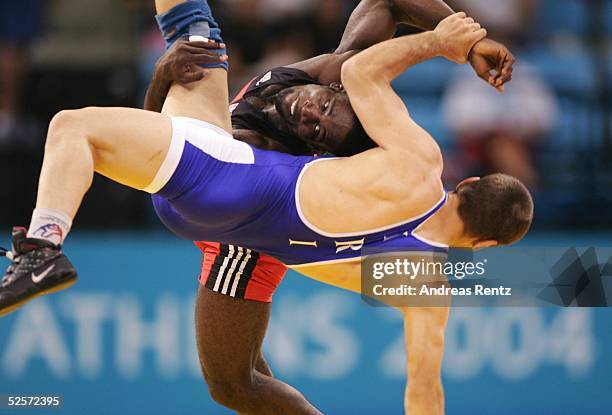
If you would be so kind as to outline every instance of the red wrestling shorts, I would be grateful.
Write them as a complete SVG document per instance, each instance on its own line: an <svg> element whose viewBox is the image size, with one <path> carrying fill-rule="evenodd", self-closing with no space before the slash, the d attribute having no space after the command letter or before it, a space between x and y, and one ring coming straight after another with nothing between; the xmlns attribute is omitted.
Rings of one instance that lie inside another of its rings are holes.
<svg viewBox="0 0 612 415"><path fill-rule="evenodd" d="M265 254L233 245L207 242L194 242L203 253L202 269L199 279L200 283L213 291L233 297L268 303L272 301L273 294L285 275L287 268L283 263Z"/></svg>

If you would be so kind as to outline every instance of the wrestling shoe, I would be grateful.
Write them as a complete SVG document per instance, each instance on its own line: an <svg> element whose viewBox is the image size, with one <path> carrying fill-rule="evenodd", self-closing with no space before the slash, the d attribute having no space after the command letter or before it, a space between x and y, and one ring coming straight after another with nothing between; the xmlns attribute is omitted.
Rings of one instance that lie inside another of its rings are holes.
<svg viewBox="0 0 612 415"><path fill-rule="evenodd" d="M27 238L27 232L25 228L14 227L12 235L13 241L13 251L2 250L0 254L5 256L12 261L0 283L0 317L12 312L28 301L38 296L52 293L67 288L76 282L77 274L73 266L65 255L61 251L61 246L53 244L45 240L31 238Z"/></svg>

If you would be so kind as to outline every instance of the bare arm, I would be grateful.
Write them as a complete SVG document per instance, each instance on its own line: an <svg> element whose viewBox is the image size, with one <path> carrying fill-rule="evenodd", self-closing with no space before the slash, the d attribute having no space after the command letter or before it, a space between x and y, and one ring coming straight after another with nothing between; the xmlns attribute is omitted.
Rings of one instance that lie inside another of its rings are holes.
<svg viewBox="0 0 612 415"><path fill-rule="evenodd" d="M341 65L361 50L380 42L392 38L399 23L411 24L424 29L432 29L441 20L453 12L443 0L363 0L352 13L339 46L334 53L322 55L290 66L304 71L323 84L327 84L340 81ZM158 61L146 95L144 108L153 111L160 111L168 91L172 82L188 83L201 80L206 72L197 65L218 62L219 56L207 50L226 46L179 40ZM164 10L172 4L181 2L177 1L163 1Z"/></svg>
<svg viewBox="0 0 612 415"><path fill-rule="evenodd" d="M443 19L454 12L443 0L362 0L351 15L339 46L333 53L319 56L290 66L302 70L323 84L340 81L341 65L360 51L378 43L391 39L395 34L398 24L406 24L427 30L433 29Z"/></svg>
<svg viewBox="0 0 612 415"><path fill-rule="evenodd" d="M363 50L382 41L392 39L398 24L407 24L425 30L433 30L440 21L454 13L452 9L443 0L364 0L355 9L350 18L336 53L341 53L351 50Z"/></svg>
<svg viewBox="0 0 612 415"><path fill-rule="evenodd" d="M406 414L415 415L440 415L444 413L444 396L441 378L441 369L443 360L445 331L450 308L450 297L431 298L432 304L438 307L423 307L428 304L418 300L419 307L407 305L408 301L382 296L374 299L385 302L389 300L389 306L397 306L395 302L400 301L405 306L397 308L402 312L404 320L404 332L407 362L407 384L405 392L404 405ZM361 283L361 265L359 261L328 265L316 265L299 267L295 270L308 277L333 286L362 294ZM445 284L445 280L438 277L432 277L431 285ZM419 261L418 257L414 257L412 261Z"/></svg>
<svg viewBox="0 0 612 415"><path fill-rule="evenodd" d="M369 136L383 149L405 150L409 149L410 157L426 162L433 157L439 158L439 148L429 135L411 119L404 104L391 87L391 81L409 67L436 56L442 56L459 63L465 63L469 52L473 45L486 36L486 31L463 13L458 13L442 21L435 30L416 35L403 37L387 41L372 47L349 60L342 66L342 81L356 113Z"/></svg>
<svg viewBox="0 0 612 415"><path fill-rule="evenodd" d="M441 0L363 0L352 13L339 46L333 53L319 56L293 65L295 68L303 70L323 84L340 81L341 65L360 51L379 43L392 38L399 24L406 24L426 30L432 30L444 19L454 13L453 9ZM511 81L513 67L515 60L513 55L504 45L489 39L483 39L474 46L469 58L470 62L476 74L487 83L503 92L505 83Z"/></svg>
<svg viewBox="0 0 612 415"><path fill-rule="evenodd" d="M205 42L199 41L189 42L180 38L172 46L155 64L154 72L145 97L144 109L150 111L161 112L166 97L173 82L179 82L185 84L198 81L204 78L209 71L199 66L201 64L211 64L223 62L229 58L225 55L220 56L212 51L215 49L225 48L225 44L219 44L215 42Z"/></svg>
<svg viewBox="0 0 612 415"><path fill-rule="evenodd" d="M444 395L441 378L441 373L444 350L445 331L449 313L449 307L430 307L426 308L408 307L401 309L404 316L404 330L407 361L407 374L408 380L405 393L404 405L406 414L415 415L444 415Z"/></svg>
<svg viewBox="0 0 612 415"><path fill-rule="evenodd" d="M166 97L172 83L171 79L161 76L156 71L154 73L146 93L143 109L156 112L161 112Z"/></svg>
<svg viewBox="0 0 612 415"><path fill-rule="evenodd" d="M412 25L425 29L433 29L437 23L452 13L452 9L442 0L363 0L352 13L339 46L333 53L319 56L289 66L305 71L323 85L340 81L342 64L360 51L378 43L392 38L398 24L403 23ZM188 83L200 80L205 74L197 64L203 63L215 63L218 55L208 52L210 45L199 45L195 42L191 42L192 49L174 47L168 50L156 65L152 81L147 91L145 109L156 111L160 110L168 90L172 82ZM470 60L475 71L480 77L499 90L503 90L503 85L511 79L514 58L505 46L484 38L473 49ZM498 71L493 75L492 70Z"/></svg>

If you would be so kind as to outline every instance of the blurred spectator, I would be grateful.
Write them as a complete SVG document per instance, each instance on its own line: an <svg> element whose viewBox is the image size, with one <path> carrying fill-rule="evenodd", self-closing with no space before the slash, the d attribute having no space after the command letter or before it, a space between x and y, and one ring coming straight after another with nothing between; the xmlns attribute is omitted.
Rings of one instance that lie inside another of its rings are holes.
<svg viewBox="0 0 612 415"><path fill-rule="evenodd" d="M269 32L273 34L265 44L262 59L250 69L250 77L263 73L275 67L287 65L313 57L315 54L311 27L308 22L298 19L293 19L283 22L278 22L274 25L268 28Z"/></svg>
<svg viewBox="0 0 612 415"><path fill-rule="evenodd" d="M285 19L298 17L299 18L312 14L319 2L319 0L259 0L259 14L264 22L269 23L277 22ZM322 0L326 2L331 0Z"/></svg>
<svg viewBox="0 0 612 415"><path fill-rule="evenodd" d="M521 41L524 41L537 11L540 0L448 0L447 3L457 11L464 11L474 18L485 27L487 28L489 37L515 48L516 48Z"/></svg>
<svg viewBox="0 0 612 415"><path fill-rule="evenodd" d="M19 112L23 86L23 80L28 68L28 46L41 29L42 11L42 5L40 0L21 0L17 1L0 1L0 144L18 140L22 134L24 127Z"/></svg>
<svg viewBox="0 0 612 415"><path fill-rule="evenodd" d="M538 185L538 176L533 159L534 148L553 128L556 110L556 102L552 93L533 68L521 61L515 66L513 79L502 95L479 79L469 70L461 71L445 93L443 108L446 121L458 140L458 164L465 170L454 172L459 175L473 174L480 175L496 172L503 172L521 179L528 187L535 189ZM502 41L509 45L516 55L524 33L528 32L531 19L537 7L537 0L462 0L452 2L456 10L464 10L487 28L491 38Z"/></svg>

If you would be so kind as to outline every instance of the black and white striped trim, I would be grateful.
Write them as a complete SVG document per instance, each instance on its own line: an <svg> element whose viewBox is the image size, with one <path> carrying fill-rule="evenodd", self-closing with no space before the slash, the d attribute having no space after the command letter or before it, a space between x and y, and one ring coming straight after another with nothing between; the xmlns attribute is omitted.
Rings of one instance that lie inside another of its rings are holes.
<svg viewBox="0 0 612 415"><path fill-rule="evenodd" d="M220 247L220 253L215 259L205 285L210 290L226 295L237 298L244 298L247 286L259 258L259 254L252 250L233 245L222 245Z"/></svg>

